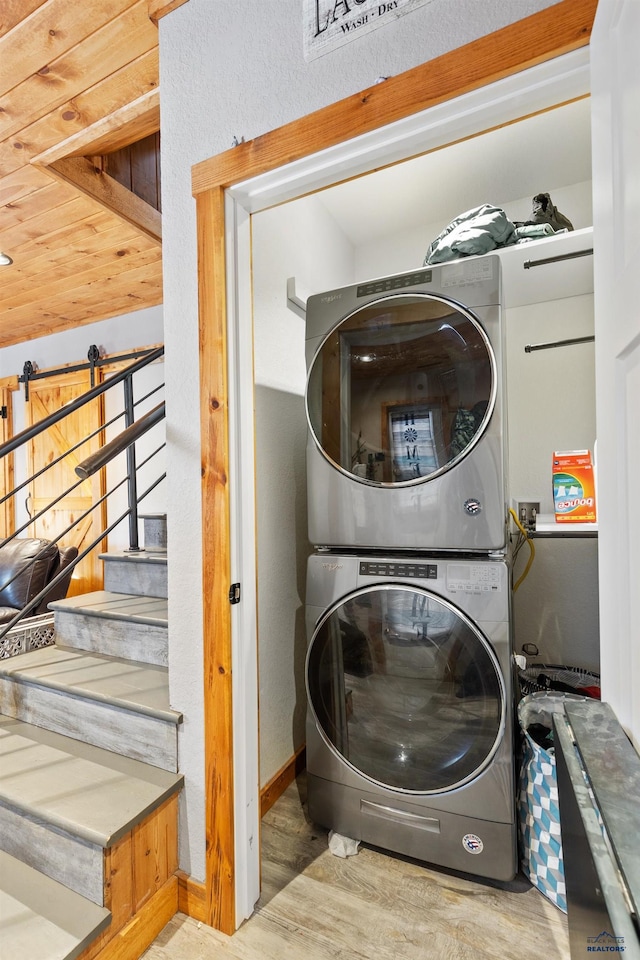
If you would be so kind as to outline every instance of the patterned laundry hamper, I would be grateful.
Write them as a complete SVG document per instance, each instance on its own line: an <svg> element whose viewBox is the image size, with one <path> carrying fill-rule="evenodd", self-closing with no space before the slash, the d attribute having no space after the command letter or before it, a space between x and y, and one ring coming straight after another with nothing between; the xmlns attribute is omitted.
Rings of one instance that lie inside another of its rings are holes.
<svg viewBox="0 0 640 960"><path fill-rule="evenodd" d="M519 670L519 685L522 696L540 691L563 691L598 699L600 698L600 675L583 668L571 666L541 663L531 663L526 667Z"/></svg>
<svg viewBox="0 0 640 960"><path fill-rule="evenodd" d="M523 735L523 742L517 798L517 814L519 831L521 866L524 873L537 888L563 912L567 913L567 906L561 836L555 754L553 747L546 749L534 740L528 731L536 723L553 729L552 714L562 711L565 700L585 698L562 692L537 692L526 696L518 704L518 716Z"/></svg>

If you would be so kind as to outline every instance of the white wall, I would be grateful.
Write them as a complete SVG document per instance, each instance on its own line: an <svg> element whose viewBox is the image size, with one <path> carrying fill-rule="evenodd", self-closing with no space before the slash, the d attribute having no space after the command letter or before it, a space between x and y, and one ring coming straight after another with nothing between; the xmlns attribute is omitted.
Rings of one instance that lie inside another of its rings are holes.
<svg viewBox="0 0 640 960"><path fill-rule="evenodd" d="M286 306L286 281L295 276L298 291L313 291L352 282L354 250L315 196L257 214L252 220L253 244L257 526L258 556L258 615L260 703L260 780L263 787L304 743L306 700L303 671L306 649L304 618L306 559L311 549L307 537L306 476L305 466L306 422L304 403L306 377L304 320Z"/></svg>
<svg viewBox="0 0 640 960"><path fill-rule="evenodd" d="M538 500L542 514L554 513L551 477L552 452L556 450L594 449L595 433L595 372L593 343L584 343L526 353L525 345L594 336L593 294L579 296L507 309L507 385L509 428L509 478L511 495L521 500Z"/></svg>
<svg viewBox="0 0 640 960"><path fill-rule="evenodd" d="M191 165L232 147L234 137L248 140L367 87L379 78L396 74L550 5L549 0L436 0L390 24L307 64L302 55L302 4L297 0L281 0L278 4L246 0L191 0L160 21L164 295L169 454L170 458L168 534L172 552L169 581L170 638L170 675L172 706L185 712L180 738L180 766L187 784L181 804L180 866L197 880L205 877L203 733L201 527L200 429L199 425L197 260L194 203L191 193Z"/></svg>
<svg viewBox="0 0 640 960"><path fill-rule="evenodd" d="M509 481L510 499L539 501L542 514L553 514L551 461L554 450L593 449L596 436L594 343L586 343L526 353L525 344L594 336L593 293L506 309ZM538 660L599 670L599 629L597 539L535 539L535 563L514 596L515 644L519 653L524 644L534 643L540 651ZM524 569L529 550L525 547L515 566L515 580Z"/></svg>
<svg viewBox="0 0 640 960"><path fill-rule="evenodd" d="M163 343L163 308L159 306L86 325L0 349L0 377L22 375L25 361L30 360L37 369L56 368L86 362L89 346L96 344L102 356L123 354ZM141 371L134 379L134 401L139 400L163 380L164 364L155 363ZM140 513L166 512L166 483L161 483L141 504ZM137 446L139 463L163 441L164 425L158 424ZM127 492L124 486L107 501L108 523L112 522L127 509ZM25 427L24 388L13 393L13 433L17 433ZM105 398L105 418L107 422L123 410L122 386L108 392ZM164 468L164 452L141 471L139 495ZM128 521L124 520L109 536L109 549L122 549L129 545ZM27 478L25 449L15 452L15 484ZM107 489L111 489L126 471L121 462L114 461L107 469ZM16 505L16 523L18 527L28 519L24 506L24 496L18 495ZM159 391L158 395L135 408L137 417L162 400L163 392ZM120 419L105 431L107 441L125 428L124 420ZM140 522L140 543L144 544Z"/></svg>

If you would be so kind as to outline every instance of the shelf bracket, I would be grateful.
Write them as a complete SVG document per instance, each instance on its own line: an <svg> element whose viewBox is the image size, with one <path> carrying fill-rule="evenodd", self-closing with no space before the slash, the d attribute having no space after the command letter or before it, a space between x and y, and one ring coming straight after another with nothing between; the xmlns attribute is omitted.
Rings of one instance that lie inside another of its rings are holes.
<svg viewBox="0 0 640 960"><path fill-rule="evenodd" d="M296 281L295 277L287 278L286 288L287 306L290 310L303 319L306 319L306 303L307 297L302 297L296 293Z"/></svg>

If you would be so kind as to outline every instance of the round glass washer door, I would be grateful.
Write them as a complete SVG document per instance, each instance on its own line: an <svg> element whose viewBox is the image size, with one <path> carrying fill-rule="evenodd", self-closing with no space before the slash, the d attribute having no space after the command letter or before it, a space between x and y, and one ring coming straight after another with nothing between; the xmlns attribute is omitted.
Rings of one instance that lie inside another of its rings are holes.
<svg viewBox="0 0 640 960"><path fill-rule="evenodd" d="M449 791L477 777L491 760L502 738L505 720L505 689L499 665L487 639L459 609L424 589L397 584L386 584L357 590L334 605L320 619L308 649L306 669L307 698L317 726L330 749L359 774L379 785L410 793L425 794Z"/></svg>
<svg viewBox="0 0 640 960"><path fill-rule="evenodd" d="M496 363L491 344L479 320L468 310L453 301L422 294L398 294L371 302L344 318L324 339L311 363L307 384L306 402L309 427L318 449L335 468L366 484L389 486L420 483L444 473L466 456L481 437L494 409L496 390Z"/></svg>

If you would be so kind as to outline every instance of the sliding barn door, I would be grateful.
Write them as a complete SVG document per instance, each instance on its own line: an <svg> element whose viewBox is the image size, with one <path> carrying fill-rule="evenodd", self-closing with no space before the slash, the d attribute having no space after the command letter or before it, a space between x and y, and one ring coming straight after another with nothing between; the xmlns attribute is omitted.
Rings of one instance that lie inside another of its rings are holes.
<svg viewBox="0 0 640 960"><path fill-rule="evenodd" d="M9 388L0 385L0 444L4 444L12 437L12 394ZM14 485L13 472L14 456L12 453L0 458L0 499L4 498ZM11 498L0 503L0 539L4 539L13 532L15 524L14 500Z"/></svg>
<svg viewBox="0 0 640 960"><path fill-rule="evenodd" d="M101 427L103 423L103 400L99 397L33 439L28 445L28 470L31 477L44 466L63 458L30 484L28 508L33 519L27 534L53 540L63 533L60 544L75 545L81 553L98 537L106 525L106 509L99 501L104 492L102 472L80 483L74 469L83 459L100 446ZM79 371L34 381L29 384L29 401L24 405L27 426L38 422L89 390L91 386L88 371ZM76 566L68 593L69 596L102 589L102 565L97 556L103 547L99 546ZM65 491L70 491L51 509L47 509L49 503ZM37 514L46 509L40 518ZM68 452L79 444L78 449Z"/></svg>

